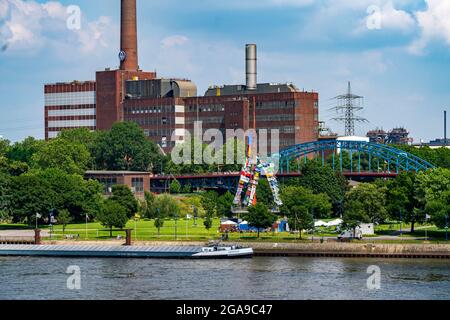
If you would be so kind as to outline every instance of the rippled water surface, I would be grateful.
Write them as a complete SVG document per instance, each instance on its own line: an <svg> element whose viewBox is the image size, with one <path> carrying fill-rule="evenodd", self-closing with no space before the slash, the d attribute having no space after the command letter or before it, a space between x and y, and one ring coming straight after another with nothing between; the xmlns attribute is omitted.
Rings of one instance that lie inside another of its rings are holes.
<svg viewBox="0 0 450 320"><path fill-rule="evenodd" d="M252 299L382 299L450 299L450 262L441 260L392 260L329 258L259 258L239 260L203 261L187 260L93 259L5 258L0 256L0 299L197 299ZM371 290L367 289L367 268L372 265L377 265L381 270L381 290ZM69 276L66 271L69 266L78 266L81 271L81 290L67 290L67 280Z"/></svg>

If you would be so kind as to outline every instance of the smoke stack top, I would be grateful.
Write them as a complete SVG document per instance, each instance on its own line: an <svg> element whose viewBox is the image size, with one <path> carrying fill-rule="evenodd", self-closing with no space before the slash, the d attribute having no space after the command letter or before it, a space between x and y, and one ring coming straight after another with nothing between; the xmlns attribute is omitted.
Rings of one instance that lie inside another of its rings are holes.
<svg viewBox="0 0 450 320"><path fill-rule="evenodd" d="M137 27L137 17L136 0L121 0L121 50L119 55L120 63L120 70L136 71L138 68Z"/></svg>
<svg viewBox="0 0 450 320"><path fill-rule="evenodd" d="M246 89L249 90L256 90L257 88L257 48L256 44L247 44L246 47Z"/></svg>

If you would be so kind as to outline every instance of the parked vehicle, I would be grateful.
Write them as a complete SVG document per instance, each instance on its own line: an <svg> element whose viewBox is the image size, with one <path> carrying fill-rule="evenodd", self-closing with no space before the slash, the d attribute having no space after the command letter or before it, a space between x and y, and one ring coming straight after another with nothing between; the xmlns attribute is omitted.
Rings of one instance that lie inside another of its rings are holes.
<svg viewBox="0 0 450 320"><path fill-rule="evenodd" d="M353 231L354 230L346 230L343 232L338 236L338 240L348 240L355 239L362 240L363 238L363 234L361 230L362 229L356 228L355 234Z"/></svg>

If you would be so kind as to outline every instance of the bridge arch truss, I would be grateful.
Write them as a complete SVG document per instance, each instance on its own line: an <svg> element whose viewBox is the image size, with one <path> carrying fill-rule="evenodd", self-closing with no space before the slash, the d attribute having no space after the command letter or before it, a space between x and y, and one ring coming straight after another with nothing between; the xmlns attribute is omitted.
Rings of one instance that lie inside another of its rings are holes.
<svg viewBox="0 0 450 320"><path fill-rule="evenodd" d="M286 148L277 155L279 158L279 172L282 174L291 172L294 170L300 170L300 161L297 161L297 166L292 167L292 161L302 159L306 162L309 156L314 155L320 157L324 166L327 160L327 156L331 155L331 161L334 170L338 170L344 173L344 155L343 151L349 152L350 164L350 172L361 172L361 155L366 154L368 158L369 173L375 171L379 172L383 171L389 173L399 173L403 171L413 171L417 172L435 168L432 164L416 156L399 149L382 144L360 141L348 141L326 140L301 144ZM373 160L376 160L376 168L373 168ZM354 154L357 154L357 159L354 161ZM356 160L356 171L353 167ZM382 165L385 169L381 170Z"/></svg>

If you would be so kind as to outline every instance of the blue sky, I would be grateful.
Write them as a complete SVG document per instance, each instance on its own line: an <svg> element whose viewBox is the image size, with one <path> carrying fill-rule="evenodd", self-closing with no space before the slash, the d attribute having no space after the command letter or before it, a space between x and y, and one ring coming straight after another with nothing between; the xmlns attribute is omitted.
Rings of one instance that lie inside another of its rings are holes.
<svg viewBox="0 0 450 320"><path fill-rule="evenodd" d="M244 44L257 42L259 49L259 82L292 82L302 89L319 91L320 96L321 118L335 131L342 133L342 125L330 120L336 115L328 109L334 105L331 98L346 91L346 81L351 81L355 92L365 97L365 109L361 115L369 119L370 123L357 126L357 133L363 135L370 129L381 127L388 130L396 126L407 127L416 141L439 138L443 136L442 114L445 107L450 111L450 0L232 0L138 0L139 20L139 58L141 68L148 71L156 70L160 76L189 78L195 81L201 94L212 84L244 83L245 79L244 68ZM120 0L27 1L19 0L0 0L0 48L6 46L0 53L0 135L14 141L30 136L42 138L44 134L44 109L43 84L52 82L78 80L94 80L96 70L118 66ZM66 7L70 5L78 5L82 11L81 30L69 30L66 25L67 16ZM375 29L366 27L368 22L380 22Z"/></svg>

